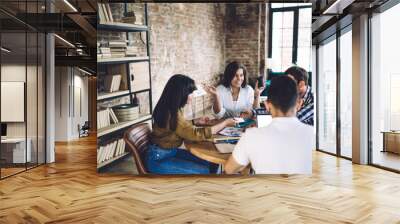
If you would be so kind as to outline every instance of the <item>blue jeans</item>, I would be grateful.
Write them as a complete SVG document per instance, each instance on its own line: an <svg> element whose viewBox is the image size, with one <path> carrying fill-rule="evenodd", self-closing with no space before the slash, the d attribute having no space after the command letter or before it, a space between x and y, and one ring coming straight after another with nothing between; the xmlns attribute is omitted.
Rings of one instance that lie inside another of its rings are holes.
<svg viewBox="0 0 400 224"><path fill-rule="evenodd" d="M158 145L151 144L148 149L145 156L146 166L147 170L151 173L158 174L206 174L217 173L218 165L201 159L195 156L188 151L183 149L177 148L164 149L157 146Z"/></svg>

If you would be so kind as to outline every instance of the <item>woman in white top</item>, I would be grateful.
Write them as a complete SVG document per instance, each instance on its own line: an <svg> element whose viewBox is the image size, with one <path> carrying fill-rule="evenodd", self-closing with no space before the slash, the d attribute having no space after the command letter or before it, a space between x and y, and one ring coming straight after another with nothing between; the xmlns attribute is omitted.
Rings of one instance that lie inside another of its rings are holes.
<svg viewBox="0 0 400 224"><path fill-rule="evenodd" d="M259 103L260 94L263 89L258 87L258 82L256 83L256 87L255 91L251 86L247 85L247 72L245 66L236 61L229 63L225 69L223 79L221 83L218 87L207 86L205 87L206 91L212 95L214 99L213 108L216 118L239 117L249 118L253 116L252 109L259 107Z"/></svg>

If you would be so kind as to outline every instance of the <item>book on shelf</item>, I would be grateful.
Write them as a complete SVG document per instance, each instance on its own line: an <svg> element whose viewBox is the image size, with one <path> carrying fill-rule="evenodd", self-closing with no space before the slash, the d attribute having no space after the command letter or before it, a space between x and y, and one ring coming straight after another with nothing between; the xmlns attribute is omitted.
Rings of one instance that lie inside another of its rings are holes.
<svg viewBox="0 0 400 224"><path fill-rule="evenodd" d="M99 19L100 23L114 22L112 14L111 9L108 3L98 3Z"/></svg>
<svg viewBox="0 0 400 224"><path fill-rule="evenodd" d="M135 47L133 46L127 46L126 49L126 56L130 56L133 57L137 56L137 52Z"/></svg>
<svg viewBox="0 0 400 224"><path fill-rule="evenodd" d="M110 125L110 113L108 109L106 109L97 112L97 128L100 129L106 127Z"/></svg>
<svg viewBox="0 0 400 224"><path fill-rule="evenodd" d="M111 53L111 56L114 58L125 57L126 55L126 50L127 52L126 46L127 48L127 42L125 41L109 41L109 45Z"/></svg>
<svg viewBox="0 0 400 224"><path fill-rule="evenodd" d="M112 108L107 108L107 109L100 111L97 112L97 128L100 129L111 125L111 120L112 122L112 123L116 124L120 122L120 120Z"/></svg>
<svg viewBox="0 0 400 224"><path fill-rule="evenodd" d="M109 41L109 47L112 48L126 48L127 44L127 41L119 40L112 40L114 41Z"/></svg>
<svg viewBox="0 0 400 224"><path fill-rule="evenodd" d="M109 110L110 116L114 124L118 123L119 121L117 117L112 108L108 108Z"/></svg>
<svg viewBox="0 0 400 224"><path fill-rule="evenodd" d="M109 47L99 47L99 52L102 56L102 58L111 58L112 56L111 51Z"/></svg>
<svg viewBox="0 0 400 224"><path fill-rule="evenodd" d="M113 16L111 10L110 5L105 3L104 2L106 9L109 19L110 22L114 22Z"/></svg>
<svg viewBox="0 0 400 224"><path fill-rule="evenodd" d="M117 75L106 75L104 78L104 87L106 92L115 92L120 90L120 86L122 78L123 77L119 74L115 74Z"/></svg>
<svg viewBox="0 0 400 224"><path fill-rule="evenodd" d="M124 140L123 138L119 139L107 144L108 145L100 146L97 150L97 163L99 164L107 161L113 158L121 155L125 153L125 148L126 144Z"/></svg>
<svg viewBox="0 0 400 224"><path fill-rule="evenodd" d="M97 6L98 4L98 12L99 20L100 24L105 23L106 19L105 21L105 15L103 10L102 9L102 3L98 3Z"/></svg>
<svg viewBox="0 0 400 224"><path fill-rule="evenodd" d="M107 74L121 74L121 79L120 83L119 90L128 90L128 81L127 68L126 64L118 64L116 65L108 65L105 72L103 77Z"/></svg>

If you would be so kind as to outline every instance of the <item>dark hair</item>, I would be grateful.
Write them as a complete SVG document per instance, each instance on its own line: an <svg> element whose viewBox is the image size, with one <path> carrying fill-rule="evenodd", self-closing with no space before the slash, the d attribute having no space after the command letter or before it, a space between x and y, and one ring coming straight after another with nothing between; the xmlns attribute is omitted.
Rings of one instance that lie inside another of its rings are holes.
<svg viewBox="0 0 400 224"><path fill-rule="evenodd" d="M292 66L285 71L285 75L292 75L299 84L300 81L304 81L307 86L308 82L308 74L306 70L298 66Z"/></svg>
<svg viewBox="0 0 400 224"><path fill-rule="evenodd" d="M161 128L167 128L167 127L171 130L175 131L177 126L177 116L178 110L182 108L186 105L188 97L196 88L194 80L187 76L179 74L175 74L168 81L156 106L154 110L153 115L154 121L157 126Z"/></svg>
<svg viewBox="0 0 400 224"><path fill-rule="evenodd" d="M276 107L284 113L286 113L292 108L296 105L296 100L297 102L298 96L297 85L293 79L287 76L278 76L273 78L272 78L270 86L268 92L268 101L269 101Z"/></svg>
<svg viewBox="0 0 400 224"><path fill-rule="evenodd" d="M233 61L226 66L221 84L226 87L229 88L231 84L231 82L235 76L236 72L240 69L243 69L244 80L241 86L243 88L247 86L247 71L244 65L236 61Z"/></svg>

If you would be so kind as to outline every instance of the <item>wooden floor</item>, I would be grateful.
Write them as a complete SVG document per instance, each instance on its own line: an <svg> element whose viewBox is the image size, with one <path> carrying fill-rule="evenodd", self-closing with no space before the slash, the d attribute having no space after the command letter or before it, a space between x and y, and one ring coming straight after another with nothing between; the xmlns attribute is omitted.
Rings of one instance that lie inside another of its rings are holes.
<svg viewBox="0 0 400 224"><path fill-rule="evenodd" d="M389 152L383 152L376 150L378 151L374 151L373 158L373 163L379 165L393 169L398 170L400 170L400 154L397 154Z"/></svg>
<svg viewBox="0 0 400 224"><path fill-rule="evenodd" d="M58 144L56 152L57 163L40 167L0 181L0 223L184 223L386 223L400 223L400 175L372 167L353 165L348 161L318 152L314 153L313 176L206 177L159 177L153 178L96 174L96 138L68 144Z"/></svg>

